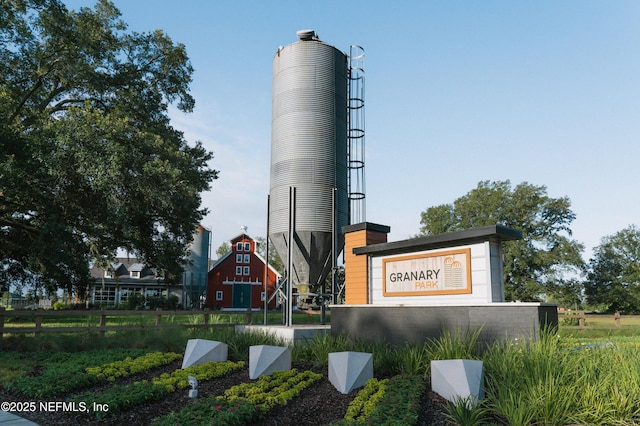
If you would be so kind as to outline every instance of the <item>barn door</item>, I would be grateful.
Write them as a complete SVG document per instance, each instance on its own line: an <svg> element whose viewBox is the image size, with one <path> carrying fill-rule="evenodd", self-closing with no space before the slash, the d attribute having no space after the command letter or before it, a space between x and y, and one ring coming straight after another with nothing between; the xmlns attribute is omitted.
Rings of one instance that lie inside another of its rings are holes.
<svg viewBox="0 0 640 426"><path fill-rule="evenodd" d="M251 284L240 284L236 283L233 287L233 308L246 308L251 306Z"/></svg>

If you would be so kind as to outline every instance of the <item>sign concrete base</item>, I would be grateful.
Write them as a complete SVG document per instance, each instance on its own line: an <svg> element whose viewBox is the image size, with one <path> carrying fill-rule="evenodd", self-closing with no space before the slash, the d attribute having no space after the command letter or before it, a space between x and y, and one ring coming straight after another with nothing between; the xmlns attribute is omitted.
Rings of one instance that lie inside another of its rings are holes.
<svg viewBox="0 0 640 426"><path fill-rule="evenodd" d="M466 401L472 405L468 408L471 408L484 398L484 384L483 361L456 359L458 360L439 360L431 361L431 382L432 390L451 402Z"/></svg>
<svg viewBox="0 0 640 426"><path fill-rule="evenodd" d="M186 368L193 365L197 365L212 361L219 362L227 361L228 353L228 345L221 342L201 339L191 339L188 340L183 360L182 369Z"/></svg>
<svg viewBox="0 0 640 426"><path fill-rule="evenodd" d="M524 303L489 303L478 305L446 305L441 306L413 305L331 305L331 333L335 335L345 335L352 340L371 342L386 342L401 346L408 342L421 343L428 339L439 339L445 331L453 334L479 331L478 344L482 345L516 339L537 339L543 330L558 327L557 305L551 304L522 302Z"/></svg>
<svg viewBox="0 0 640 426"><path fill-rule="evenodd" d="M236 334L245 333L260 333L272 336L288 346L292 346L298 343L303 343L308 340L313 340L316 335L321 335L330 333L331 329L331 325L295 325L291 326L277 325L236 325L235 330Z"/></svg>
<svg viewBox="0 0 640 426"><path fill-rule="evenodd" d="M251 346L249 352L249 376L251 380L256 379L263 375L270 375L275 371L291 369L291 350L287 347L263 345L259 345L257 346Z"/></svg>
<svg viewBox="0 0 640 426"><path fill-rule="evenodd" d="M341 393L346 394L357 388L364 386L369 379L373 378L373 361L372 354L359 352L338 352L334 353L330 353L328 357L328 374L330 383Z"/></svg>

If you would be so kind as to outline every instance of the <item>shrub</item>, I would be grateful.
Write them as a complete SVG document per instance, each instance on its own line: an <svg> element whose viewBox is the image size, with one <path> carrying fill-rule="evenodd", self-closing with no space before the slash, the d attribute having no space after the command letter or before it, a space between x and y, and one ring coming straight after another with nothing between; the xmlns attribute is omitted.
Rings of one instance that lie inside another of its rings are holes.
<svg viewBox="0 0 640 426"><path fill-rule="evenodd" d="M126 309L130 310L143 309L145 306L145 298L143 295L139 294L131 294L127 299L124 305Z"/></svg>
<svg viewBox="0 0 640 426"><path fill-rule="evenodd" d="M579 326L579 317L574 315L572 316L565 316L565 317L561 319L560 324L563 326Z"/></svg>
<svg viewBox="0 0 640 426"><path fill-rule="evenodd" d="M118 350L116 351L93 351L75 354L58 352L52 353L41 353L34 357L37 363L44 362L45 367L39 376L27 376L18 378L15 382L5 384L5 388L19 393L26 396L37 398L48 397L84 387L101 382L100 378L86 373L85 369L104 363L112 362L127 356L140 356L144 351L138 350Z"/></svg>
<svg viewBox="0 0 640 426"><path fill-rule="evenodd" d="M361 424L409 426L417 424L419 414L419 401L425 389L424 379L419 376L403 374L385 380L370 379L365 386L357 395L348 408L344 420L336 425L356 425Z"/></svg>
<svg viewBox="0 0 640 426"><path fill-rule="evenodd" d="M471 396L467 398L458 398L455 402L447 401L447 411L446 418L455 424L461 426L479 426L487 424L487 417L489 410L482 405L477 403Z"/></svg>
<svg viewBox="0 0 640 426"><path fill-rule="evenodd" d="M260 419L263 415L259 408L244 400L238 399L231 401L221 398L198 399L190 406L188 406L178 412L174 412L162 417L154 419L153 426L173 426L177 425L206 426L214 425L219 426L244 426Z"/></svg>
<svg viewBox="0 0 640 426"><path fill-rule="evenodd" d="M150 370L157 367L168 364L182 357L182 355L172 352L160 353L162 352L153 352L134 359L130 357L121 360L95 367L88 367L85 371L89 374L108 381L115 381L117 378L124 377Z"/></svg>
<svg viewBox="0 0 640 426"><path fill-rule="evenodd" d="M478 339L482 329L474 331L469 330L463 333L459 329L453 332L448 330L443 330L439 339L434 339L427 342L426 350L430 359L434 360L457 359L473 359L477 358L478 350Z"/></svg>

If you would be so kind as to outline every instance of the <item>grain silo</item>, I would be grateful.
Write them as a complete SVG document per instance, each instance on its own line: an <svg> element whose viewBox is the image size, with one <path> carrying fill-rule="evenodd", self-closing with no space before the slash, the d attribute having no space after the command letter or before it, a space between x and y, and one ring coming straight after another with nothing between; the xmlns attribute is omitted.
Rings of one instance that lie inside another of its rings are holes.
<svg viewBox="0 0 640 426"><path fill-rule="evenodd" d="M210 254L210 247L211 231L198 224L193 236L193 240L189 246L189 254L187 263L184 266L184 270L182 280L182 288L183 292L182 299L182 304L184 308L200 308L202 300L206 295L208 276Z"/></svg>
<svg viewBox="0 0 640 426"><path fill-rule="evenodd" d="M342 227L349 224L349 136L349 89L349 67L347 54L321 41L313 30L304 30L297 33L299 41L279 48L273 60L272 130L269 218L269 237L285 265L292 266L288 273L300 293L304 293L323 283L344 243Z"/></svg>

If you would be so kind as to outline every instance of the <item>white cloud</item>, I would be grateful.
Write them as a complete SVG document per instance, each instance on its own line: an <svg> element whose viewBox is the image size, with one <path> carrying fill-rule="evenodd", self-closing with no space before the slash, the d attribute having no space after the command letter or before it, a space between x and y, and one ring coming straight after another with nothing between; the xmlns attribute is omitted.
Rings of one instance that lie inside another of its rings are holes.
<svg viewBox="0 0 640 426"><path fill-rule="evenodd" d="M172 125L177 129L183 131L188 142L193 143L198 140L202 142L204 147L215 154L209 166L219 171L219 178L211 183L211 190L202 194L202 205L209 210L208 214L201 223L212 231L212 253L224 242L241 233L241 226L248 225L248 234L254 237L264 236L266 232L266 211L269 182L270 142L269 135L253 132L245 126L238 125L239 118L223 112L215 105L201 105L193 114L184 114L178 111L171 111Z"/></svg>

